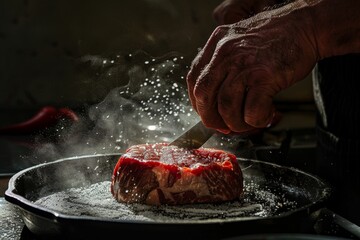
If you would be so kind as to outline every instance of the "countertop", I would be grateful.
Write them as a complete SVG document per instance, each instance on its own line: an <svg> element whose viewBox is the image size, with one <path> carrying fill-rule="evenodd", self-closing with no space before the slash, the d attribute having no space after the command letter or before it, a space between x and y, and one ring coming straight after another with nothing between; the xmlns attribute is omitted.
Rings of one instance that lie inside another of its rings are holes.
<svg viewBox="0 0 360 240"><path fill-rule="evenodd" d="M2 197L0 197L0 227L1 225L0 232L0 239L2 240L6 240L19 239L24 225L21 216L16 208L16 207L9 203Z"/></svg>

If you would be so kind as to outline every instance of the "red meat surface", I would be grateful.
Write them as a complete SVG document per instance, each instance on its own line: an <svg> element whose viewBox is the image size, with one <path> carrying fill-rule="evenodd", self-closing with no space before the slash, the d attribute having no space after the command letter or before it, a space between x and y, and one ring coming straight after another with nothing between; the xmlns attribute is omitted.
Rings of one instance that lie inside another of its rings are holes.
<svg viewBox="0 0 360 240"><path fill-rule="evenodd" d="M238 199L243 191L243 178L242 173L236 158L234 155L220 150L205 148L190 150L185 149L174 146L169 146L165 143L158 143L156 144L145 144L132 146L119 159L114 169L112 178L111 191L113 195L119 202L132 203L143 203L151 205L170 204L168 205L199 203L219 202Z"/></svg>

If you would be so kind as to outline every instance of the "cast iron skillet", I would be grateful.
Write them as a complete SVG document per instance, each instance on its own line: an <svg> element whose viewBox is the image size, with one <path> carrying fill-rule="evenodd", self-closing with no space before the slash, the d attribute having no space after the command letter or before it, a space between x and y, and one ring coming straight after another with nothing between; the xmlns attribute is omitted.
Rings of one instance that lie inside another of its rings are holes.
<svg viewBox="0 0 360 240"><path fill-rule="evenodd" d="M262 212L235 216L231 215L238 210L231 203L207 205L203 207L196 205L176 207L148 208L127 206L134 211L129 214L130 218L120 219L114 218L111 214L116 212L117 202L110 203L110 213L105 203L111 201L110 187L101 194L110 195L102 207L102 202L91 205L91 198L89 204L85 206L86 210L75 213L66 204L76 202L76 196L64 196L54 208L43 205L39 205L36 201L69 189L80 189L110 180L115 165L120 155L116 154L107 154L60 159L54 162L42 164L26 169L16 174L10 179L8 188L5 194L5 199L19 208L25 223L31 232L44 237L66 239L97 239L130 237L134 239L152 236L157 239L218 239L245 234L280 232L296 232L306 227L310 213L322 207L329 196L331 191L329 186L323 181L317 177L301 171L255 160L238 159L244 174L244 185L252 187L245 189L246 195L242 204L247 204L246 199L262 202L271 210L267 213ZM154 213L161 212L167 214L166 219L152 217ZM194 210L197 214L195 218L186 214ZM148 219L136 218L141 214L146 215ZM281 201L286 198L285 204ZM216 211L221 208L223 212Z"/></svg>

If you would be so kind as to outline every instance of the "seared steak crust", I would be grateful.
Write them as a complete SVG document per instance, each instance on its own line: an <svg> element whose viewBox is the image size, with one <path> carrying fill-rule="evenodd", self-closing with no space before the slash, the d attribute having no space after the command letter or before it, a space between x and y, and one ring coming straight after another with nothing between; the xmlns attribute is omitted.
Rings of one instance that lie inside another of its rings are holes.
<svg viewBox="0 0 360 240"><path fill-rule="evenodd" d="M145 144L132 146L120 158L114 169L112 178L111 191L113 195L119 202L132 203L143 203L151 205L169 204L172 205L179 204L200 203L217 202L237 199L243 191L243 180L242 173L235 156L220 150L205 148L190 150L183 149L173 146L169 146L165 143L159 143L157 144Z"/></svg>

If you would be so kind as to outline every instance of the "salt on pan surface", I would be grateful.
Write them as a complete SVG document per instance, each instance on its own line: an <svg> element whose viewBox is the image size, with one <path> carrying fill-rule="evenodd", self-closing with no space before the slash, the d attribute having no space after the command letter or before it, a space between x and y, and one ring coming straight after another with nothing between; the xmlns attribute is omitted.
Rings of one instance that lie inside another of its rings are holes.
<svg viewBox="0 0 360 240"><path fill-rule="evenodd" d="M142 204L126 204L117 202L112 196L109 190L110 185L110 181L106 181L79 188L72 188L38 199L35 203L48 209L53 210L66 215L103 218L117 220L137 220L151 222L205 222L228 221L233 221L240 218L249 217L264 217L276 215L279 208L293 209L296 208L296 202L288 200L282 196L279 196L263 189L259 189L255 190L250 188L257 188L256 183L248 184L249 187L245 187L244 195L241 199L237 201L214 204L198 204L175 206L150 206Z"/></svg>

